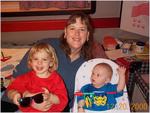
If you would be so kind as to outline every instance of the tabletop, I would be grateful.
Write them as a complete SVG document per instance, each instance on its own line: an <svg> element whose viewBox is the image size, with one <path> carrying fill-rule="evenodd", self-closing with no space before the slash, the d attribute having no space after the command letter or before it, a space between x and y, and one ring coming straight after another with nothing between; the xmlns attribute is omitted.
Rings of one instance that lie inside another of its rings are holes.
<svg viewBox="0 0 150 113"><path fill-rule="evenodd" d="M130 51L126 53L122 52L122 49L116 49L109 51L105 51L106 54L109 59L114 60L115 60L122 57L130 57L135 56L137 59L142 60L149 60L149 48L147 47L145 47L143 52L141 53L136 53L135 50Z"/></svg>
<svg viewBox="0 0 150 113"><path fill-rule="evenodd" d="M8 80L7 78L12 75L13 71L15 68L17 64L19 64L20 61L25 54L29 49L29 47L25 47L27 48L2 48L1 51L1 82L3 81L5 86L7 86L9 82L9 78ZM6 60L2 60L6 58L7 58L9 59Z"/></svg>

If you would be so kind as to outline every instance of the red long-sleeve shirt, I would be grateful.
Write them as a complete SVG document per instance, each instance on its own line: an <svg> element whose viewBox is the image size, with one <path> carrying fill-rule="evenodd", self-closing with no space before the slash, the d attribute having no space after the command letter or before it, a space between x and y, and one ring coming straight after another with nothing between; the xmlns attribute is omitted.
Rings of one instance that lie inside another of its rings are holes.
<svg viewBox="0 0 150 113"><path fill-rule="evenodd" d="M8 86L7 90L11 90L14 89L18 91L18 92L22 94L26 91L29 91L31 93L36 93L43 92L43 91L42 87L47 88L49 91L50 92L58 96L59 100L60 100L60 104L53 104L49 110L46 112L56 112L63 111L63 110L67 104L68 100L67 96L67 92L62 78L60 76L56 71L52 72L50 76L47 78L40 78L37 76L36 76L34 71L31 71L18 77ZM23 107L19 106L19 109L24 112L39 112L39 110L37 110L31 107L32 106L27 107Z"/></svg>

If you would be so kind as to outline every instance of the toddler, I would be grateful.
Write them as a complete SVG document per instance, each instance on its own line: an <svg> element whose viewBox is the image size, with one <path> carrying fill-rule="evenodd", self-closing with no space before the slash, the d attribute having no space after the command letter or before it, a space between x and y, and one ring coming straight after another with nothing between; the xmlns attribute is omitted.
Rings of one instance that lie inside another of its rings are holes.
<svg viewBox="0 0 150 113"><path fill-rule="evenodd" d="M42 111L53 112L63 111L68 102L67 93L63 80L60 76L56 71L58 66L58 62L55 51L52 47L52 46L46 43L38 43L31 48L29 52L28 61L28 67L32 70L20 76L19 76L8 86L7 90L7 94L9 98L13 101L13 103L19 106L20 111L27 112L40 112L42 108ZM47 99L48 101L49 99L47 106L44 106Z"/></svg>

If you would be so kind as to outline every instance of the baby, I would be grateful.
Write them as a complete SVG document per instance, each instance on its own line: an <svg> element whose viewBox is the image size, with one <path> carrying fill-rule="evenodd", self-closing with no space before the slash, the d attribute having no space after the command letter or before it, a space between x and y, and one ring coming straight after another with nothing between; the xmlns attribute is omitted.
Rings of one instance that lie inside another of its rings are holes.
<svg viewBox="0 0 150 113"><path fill-rule="evenodd" d="M84 109L92 110L97 111L102 111L114 108L116 104L116 98L123 95L123 90L125 86L125 75L126 69L123 67L119 67L117 70L119 75L119 79L118 84L112 84L110 83L113 72L112 69L109 64L103 63L99 63L93 68L91 78L91 84L88 84L82 87L81 90L82 96L78 96L78 111L80 112L84 112Z"/></svg>

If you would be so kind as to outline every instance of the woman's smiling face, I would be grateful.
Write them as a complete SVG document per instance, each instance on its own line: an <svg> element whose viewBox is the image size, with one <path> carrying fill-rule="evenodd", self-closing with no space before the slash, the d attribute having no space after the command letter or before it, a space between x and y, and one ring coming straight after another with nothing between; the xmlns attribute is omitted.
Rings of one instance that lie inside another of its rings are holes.
<svg viewBox="0 0 150 113"><path fill-rule="evenodd" d="M87 27L84 22L82 22L80 18L76 18L76 22L72 24L69 25L65 30L65 37L67 41L67 42L69 45L71 49L71 51L76 50L80 50L84 44L87 39L88 41L89 33L87 29Z"/></svg>

